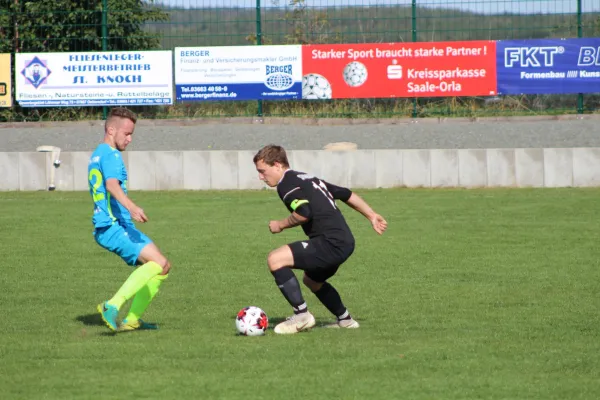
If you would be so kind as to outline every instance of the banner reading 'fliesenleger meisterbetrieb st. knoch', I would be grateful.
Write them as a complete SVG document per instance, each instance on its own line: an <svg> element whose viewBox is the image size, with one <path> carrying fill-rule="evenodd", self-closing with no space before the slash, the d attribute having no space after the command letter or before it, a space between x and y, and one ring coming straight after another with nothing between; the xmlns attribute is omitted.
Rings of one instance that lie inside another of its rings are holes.
<svg viewBox="0 0 600 400"><path fill-rule="evenodd" d="M119 52L40 53L16 53L15 65L16 100L22 107L46 107L144 105L165 105L173 103L172 51L144 51L138 52L126 51Z"/></svg>

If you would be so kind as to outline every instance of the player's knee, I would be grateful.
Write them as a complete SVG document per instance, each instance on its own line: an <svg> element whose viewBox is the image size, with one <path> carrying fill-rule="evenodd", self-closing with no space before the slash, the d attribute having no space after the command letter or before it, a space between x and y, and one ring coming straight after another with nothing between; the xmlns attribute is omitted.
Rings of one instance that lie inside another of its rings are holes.
<svg viewBox="0 0 600 400"><path fill-rule="evenodd" d="M323 282L317 282L313 280L305 273L303 276L303 282L312 292L316 292L317 291L323 286Z"/></svg>
<svg viewBox="0 0 600 400"><path fill-rule="evenodd" d="M163 270L161 274L162 275L167 275L169 272L171 268L171 265L169 261L165 259L164 263L165 264L161 265Z"/></svg>
<svg viewBox="0 0 600 400"><path fill-rule="evenodd" d="M268 266L271 271L275 271L285 266L281 258L276 250L270 252L267 258L267 264Z"/></svg>

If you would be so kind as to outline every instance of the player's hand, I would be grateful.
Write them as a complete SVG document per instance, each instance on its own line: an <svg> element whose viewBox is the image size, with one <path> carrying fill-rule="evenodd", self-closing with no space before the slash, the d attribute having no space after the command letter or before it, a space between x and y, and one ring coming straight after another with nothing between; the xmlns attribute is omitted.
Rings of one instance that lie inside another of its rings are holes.
<svg viewBox="0 0 600 400"><path fill-rule="evenodd" d="M270 221L269 224L269 230L272 232L270 233L276 234L282 232L282 229L279 221Z"/></svg>
<svg viewBox="0 0 600 400"><path fill-rule="evenodd" d="M381 215L377 214L375 214L370 220L371 223L374 230L380 235L384 233L387 228L387 222Z"/></svg>
<svg viewBox="0 0 600 400"><path fill-rule="evenodd" d="M137 222L144 223L148 221L148 219L144 212L142 208L135 206L129 211L133 220Z"/></svg>

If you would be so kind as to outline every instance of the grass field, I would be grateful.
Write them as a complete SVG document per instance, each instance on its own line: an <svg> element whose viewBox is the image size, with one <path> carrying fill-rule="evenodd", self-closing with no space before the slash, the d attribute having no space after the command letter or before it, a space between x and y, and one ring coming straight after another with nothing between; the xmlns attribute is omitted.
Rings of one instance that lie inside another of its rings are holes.
<svg viewBox="0 0 600 400"><path fill-rule="evenodd" d="M271 236L267 227L268 219L285 217L286 211L274 192L133 192L131 196L144 208L151 221L140 228L156 241L173 263L173 272L145 317L161 325L160 331L113 335L99 322L94 306L111 296L131 271L117 257L96 246L91 234L91 201L87 193L0 193L0 318L0 399L106 399L111 398L214 399L600 399L600 189L393 190L358 191L390 222L388 232L379 238L363 217L342 206L357 239L357 251L332 280L362 328L355 331L318 329L292 336L277 336L270 330L265 337L252 338L235 336L234 315L244 305L260 305L268 314L272 326L291 312L267 270L265 259L270 249L303 237L298 229ZM304 294L319 325L333 320L325 308L306 290Z"/></svg>

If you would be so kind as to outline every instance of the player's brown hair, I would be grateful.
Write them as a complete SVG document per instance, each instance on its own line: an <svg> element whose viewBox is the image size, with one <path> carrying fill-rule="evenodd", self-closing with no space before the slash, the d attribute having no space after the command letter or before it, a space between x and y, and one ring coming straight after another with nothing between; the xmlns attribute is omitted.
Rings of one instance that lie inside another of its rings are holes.
<svg viewBox="0 0 600 400"><path fill-rule="evenodd" d="M266 165L273 166L277 162L278 162L285 167L289 167L289 163L285 149L280 146L271 144L266 146L265 146L256 153L253 160L255 165L261 159Z"/></svg>
<svg viewBox="0 0 600 400"><path fill-rule="evenodd" d="M124 107L115 107L114 109L113 107L107 117L106 121L107 125L112 119L117 118L121 118L128 119L134 123L134 125L137 121L137 116L135 113L128 109Z"/></svg>

